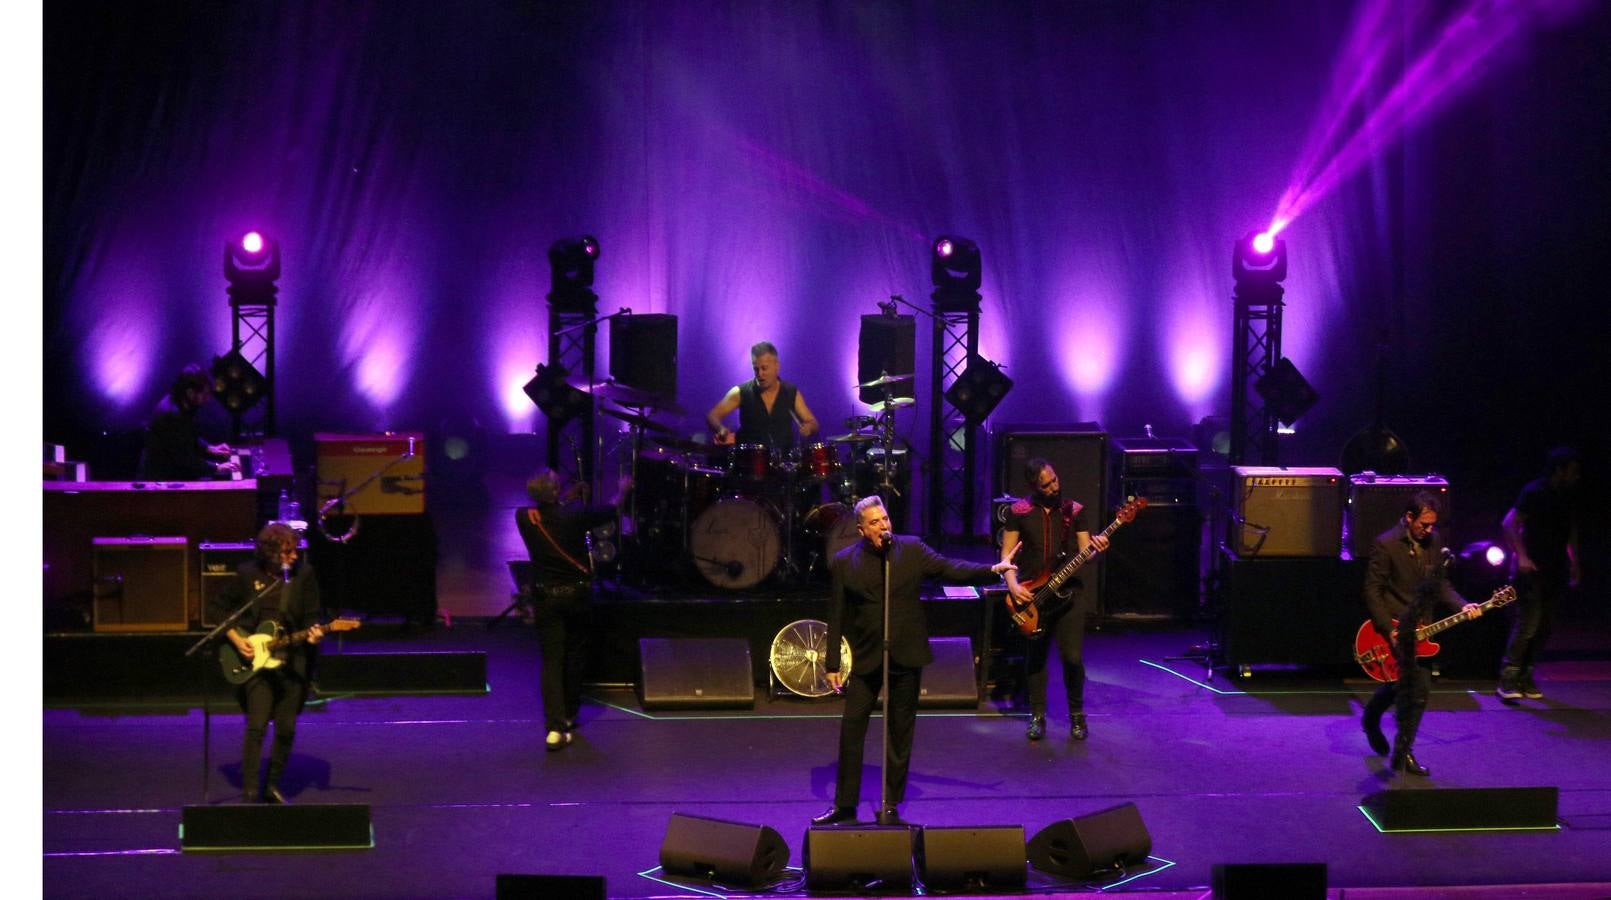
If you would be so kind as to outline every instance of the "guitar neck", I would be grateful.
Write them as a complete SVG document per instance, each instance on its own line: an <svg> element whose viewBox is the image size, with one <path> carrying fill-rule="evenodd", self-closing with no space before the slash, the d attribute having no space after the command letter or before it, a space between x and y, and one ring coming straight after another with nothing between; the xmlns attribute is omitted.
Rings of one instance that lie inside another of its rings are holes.
<svg viewBox="0 0 1611 900"><path fill-rule="evenodd" d="M1094 542L1085 549L1077 554L1061 567L1048 580L1036 597L1038 603L1043 596L1049 595L1059 589L1068 578L1095 555L1097 551ZM1116 518L1098 535L1105 538L1109 537L1122 525L1122 521Z"/></svg>
<svg viewBox="0 0 1611 900"><path fill-rule="evenodd" d="M1454 626L1470 620L1475 617L1471 611L1463 610L1458 613L1416 629L1417 640L1425 640ZM1478 606L1478 611L1485 612L1504 605L1509 602L1506 591L1502 589Z"/></svg>

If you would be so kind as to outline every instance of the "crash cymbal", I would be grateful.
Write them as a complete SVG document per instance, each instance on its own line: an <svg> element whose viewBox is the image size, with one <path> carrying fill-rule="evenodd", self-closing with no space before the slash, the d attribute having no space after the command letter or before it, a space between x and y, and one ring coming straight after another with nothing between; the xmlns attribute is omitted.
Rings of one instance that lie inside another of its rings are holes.
<svg viewBox="0 0 1611 900"><path fill-rule="evenodd" d="M869 408L877 412L883 412L886 408L895 409L907 407L915 405L915 399L910 397L897 397L887 401L879 401L868 404Z"/></svg>
<svg viewBox="0 0 1611 900"><path fill-rule="evenodd" d="M600 412L611 417L646 430L668 435L675 433L673 429L654 421L645 415L600 406Z"/></svg>
<svg viewBox="0 0 1611 900"><path fill-rule="evenodd" d="M685 410L672 398L659 395L615 381L611 380L595 384L595 393L622 406L639 409L652 409L677 415L685 415Z"/></svg>
<svg viewBox="0 0 1611 900"><path fill-rule="evenodd" d="M885 374L880 377L869 382L856 385L859 389L872 389L889 385L913 380L914 375L910 374L898 375L893 375Z"/></svg>
<svg viewBox="0 0 1611 900"><path fill-rule="evenodd" d="M846 433L848 434L834 436L827 438L827 441L841 443L867 443L875 441L877 439L874 435L857 433Z"/></svg>

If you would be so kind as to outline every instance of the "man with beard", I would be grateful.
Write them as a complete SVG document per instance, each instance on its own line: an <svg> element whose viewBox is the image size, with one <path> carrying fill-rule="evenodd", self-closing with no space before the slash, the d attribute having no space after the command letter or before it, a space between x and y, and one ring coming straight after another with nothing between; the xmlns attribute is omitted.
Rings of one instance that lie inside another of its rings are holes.
<svg viewBox="0 0 1611 900"><path fill-rule="evenodd" d="M1580 579L1576 489L1582 473L1579 456L1570 448L1556 448L1549 453L1544 477L1528 482L1502 522L1511 553L1518 600L1496 695L1511 705L1522 698L1543 699L1533 674L1534 663L1549 634L1556 611L1568 587L1576 586Z"/></svg>

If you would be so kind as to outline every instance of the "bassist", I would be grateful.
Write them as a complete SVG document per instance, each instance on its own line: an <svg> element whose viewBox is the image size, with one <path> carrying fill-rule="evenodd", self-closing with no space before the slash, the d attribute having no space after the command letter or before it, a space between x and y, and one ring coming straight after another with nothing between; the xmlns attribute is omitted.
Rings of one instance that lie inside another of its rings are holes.
<svg viewBox="0 0 1611 900"><path fill-rule="evenodd" d="M1032 496L1013 505L1008 517L1001 547L1001 562L1016 561L1019 571L1007 570L1004 579L1015 602L1027 605L1035 593L1029 585L1047 578L1062 560L1095 545L1096 552L1106 551L1109 540L1101 535L1092 536L1081 503L1062 499L1058 475L1046 459L1036 457L1025 463L1025 474ZM1061 659L1070 720L1071 738L1085 741L1089 729L1083 710L1084 669L1082 651L1087 610L1077 578L1067 585L1077 595L1042 620L1042 633L1029 639L1026 651L1026 687L1032 714L1026 737L1035 742L1045 737L1048 643L1055 637Z"/></svg>
<svg viewBox="0 0 1611 900"><path fill-rule="evenodd" d="M257 536L255 557L239 566L234 579L212 600L212 615L220 621L252 597L259 598L227 634L242 660L250 660L256 650L246 639L264 622L275 621L287 632L307 630L306 642L292 643L283 666L262 670L237 688L237 698L247 719L242 752L243 802L286 803L277 783L289 760L298 716L306 699L314 646L324 637L324 629L317 622L321 604L318 583L310 565L298 562L297 534L289 526L271 521ZM266 779L259 782L262 749L270 720L275 726Z"/></svg>

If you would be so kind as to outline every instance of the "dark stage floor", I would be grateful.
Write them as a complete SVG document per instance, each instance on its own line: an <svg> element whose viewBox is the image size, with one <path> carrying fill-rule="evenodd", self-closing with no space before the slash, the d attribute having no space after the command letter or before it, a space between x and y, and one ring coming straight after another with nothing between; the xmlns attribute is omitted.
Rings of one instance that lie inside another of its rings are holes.
<svg viewBox="0 0 1611 900"><path fill-rule="evenodd" d="M293 802L362 802L373 806L374 849L323 854L182 854L176 849L180 807L201 801L201 711L160 702L100 708L55 708L44 711L44 884L47 895L439 897L491 896L496 872L606 875L610 897L709 896L649 878L669 815L679 812L771 825L787 839L795 867L807 818L828 806L839 703L764 699L753 712L645 714L627 690L592 694L576 744L561 753L544 753L538 712L536 643L530 628L487 629L460 619L452 627L397 641L415 649L488 649L490 693L479 696L330 697L304 715L285 787ZM1202 639L1200 633L1094 633L1088 640L1090 741L1072 744L1060 713L1044 743L1025 742L1023 716L995 708L922 715L906 814L930 825L1023 824L1029 835L1049 823L1130 800L1139 805L1159 868L1108 891L1204 891L1218 862L1324 861L1334 889L1426 885L1580 884L1557 897L1607 893L1584 883L1611 882L1611 661L1576 659L1550 662L1539 675L1549 699L1507 709L1492 696L1490 682L1440 682L1417 749L1435 776L1412 786L1456 787L1559 786L1561 827L1558 831L1383 835L1355 808L1362 796L1391 784L1383 760L1370 755L1356 721L1368 682L1266 673L1233 684L1165 658ZM239 715L214 717L212 797L233 797L238 785ZM863 789L876 796L877 777L869 771Z"/></svg>

